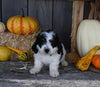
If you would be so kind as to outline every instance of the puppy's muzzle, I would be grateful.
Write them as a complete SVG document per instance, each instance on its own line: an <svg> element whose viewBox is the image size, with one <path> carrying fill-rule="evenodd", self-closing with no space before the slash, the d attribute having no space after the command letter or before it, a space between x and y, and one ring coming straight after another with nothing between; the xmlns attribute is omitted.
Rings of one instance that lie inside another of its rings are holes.
<svg viewBox="0 0 100 87"><path fill-rule="evenodd" d="M49 53L50 49L48 48L46 48L44 49L45 53Z"/></svg>

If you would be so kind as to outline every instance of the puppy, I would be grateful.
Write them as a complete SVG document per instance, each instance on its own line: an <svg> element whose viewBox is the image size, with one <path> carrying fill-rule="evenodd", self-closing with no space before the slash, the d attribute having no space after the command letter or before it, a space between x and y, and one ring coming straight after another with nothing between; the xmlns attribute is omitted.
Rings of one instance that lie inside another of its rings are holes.
<svg viewBox="0 0 100 87"><path fill-rule="evenodd" d="M32 49L34 52L34 66L30 71L31 74L34 74L40 72L40 71L43 66L43 65L47 65L49 66L50 76L55 77L59 76L59 74L58 70L60 62L63 66L67 66L68 64L66 60L65 62L65 57L66 53L65 49L62 43L60 43L60 42L57 35L54 31L50 30L47 30L42 32L37 36L37 38L33 46L32 45Z"/></svg>

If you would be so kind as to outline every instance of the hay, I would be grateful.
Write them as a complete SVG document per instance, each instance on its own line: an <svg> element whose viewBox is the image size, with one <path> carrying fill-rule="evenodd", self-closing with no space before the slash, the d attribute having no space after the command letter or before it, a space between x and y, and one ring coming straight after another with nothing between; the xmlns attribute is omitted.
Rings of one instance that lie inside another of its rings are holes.
<svg viewBox="0 0 100 87"><path fill-rule="evenodd" d="M0 46L10 46L16 48L20 50L27 50L29 53L31 58L33 58L33 52L31 48L34 43L35 40L37 35L38 35L39 31L37 32L36 32L33 34L23 35L19 35L8 32L0 33ZM15 60L17 56L18 55L14 52L12 52L12 57L10 58Z"/></svg>
<svg viewBox="0 0 100 87"><path fill-rule="evenodd" d="M66 59L69 63L73 64L71 63L76 64L80 58L79 54L76 52L71 52L66 55L67 59Z"/></svg>

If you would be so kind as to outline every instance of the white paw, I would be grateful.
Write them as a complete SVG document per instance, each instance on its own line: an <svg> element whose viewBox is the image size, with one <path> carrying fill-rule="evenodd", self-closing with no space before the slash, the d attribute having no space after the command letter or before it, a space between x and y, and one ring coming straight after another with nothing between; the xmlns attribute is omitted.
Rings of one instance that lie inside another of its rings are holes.
<svg viewBox="0 0 100 87"><path fill-rule="evenodd" d="M50 72L50 76L52 77L56 77L59 76L59 72L55 71L56 72Z"/></svg>
<svg viewBox="0 0 100 87"><path fill-rule="evenodd" d="M68 62L67 61L63 61L62 64L62 66L68 66Z"/></svg>
<svg viewBox="0 0 100 87"><path fill-rule="evenodd" d="M39 72L40 71L34 68L32 68L31 70L30 68L30 72L29 70L30 74L35 74Z"/></svg>

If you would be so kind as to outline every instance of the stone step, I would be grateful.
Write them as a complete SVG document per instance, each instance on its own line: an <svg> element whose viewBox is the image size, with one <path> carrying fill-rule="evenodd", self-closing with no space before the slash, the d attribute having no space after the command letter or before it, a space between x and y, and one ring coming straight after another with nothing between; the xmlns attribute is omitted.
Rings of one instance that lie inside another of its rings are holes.
<svg viewBox="0 0 100 87"><path fill-rule="evenodd" d="M56 77L57 78L50 77L48 68L46 67L43 68L42 71L35 75L31 75L29 72L29 67L33 66L31 62L22 62L20 61L14 62L8 61L10 62L0 62L0 87L100 87L100 73L96 73L88 70L83 72L79 70L74 66L70 66L70 65L67 67L61 67L59 68L60 76ZM27 65L27 68L25 69L18 69L21 68L25 65Z"/></svg>
<svg viewBox="0 0 100 87"><path fill-rule="evenodd" d="M24 80L14 79L0 79L0 87L100 87L100 81L98 80L43 80L45 79L39 80L33 80L35 79L31 80L27 80L29 79Z"/></svg>

